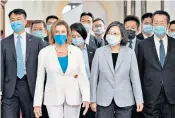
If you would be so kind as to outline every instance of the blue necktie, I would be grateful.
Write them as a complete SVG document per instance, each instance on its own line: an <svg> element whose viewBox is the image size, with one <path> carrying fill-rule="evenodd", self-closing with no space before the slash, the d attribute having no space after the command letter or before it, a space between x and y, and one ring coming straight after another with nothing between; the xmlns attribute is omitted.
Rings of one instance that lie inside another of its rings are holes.
<svg viewBox="0 0 175 118"><path fill-rule="evenodd" d="M159 49L160 57L160 62L163 68L164 65L165 59L165 51L164 47L163 40L160 40L160 51Z"/></svg>
<svg viewBox="0 0 175 118"><path fill-rule="evenodd" d="M24 65L23 61L22 48L21 40L21 36L18 35L17 38L16 48L17 60L17 77L21 79L22 79L22 78L24 75Z"/></svg>

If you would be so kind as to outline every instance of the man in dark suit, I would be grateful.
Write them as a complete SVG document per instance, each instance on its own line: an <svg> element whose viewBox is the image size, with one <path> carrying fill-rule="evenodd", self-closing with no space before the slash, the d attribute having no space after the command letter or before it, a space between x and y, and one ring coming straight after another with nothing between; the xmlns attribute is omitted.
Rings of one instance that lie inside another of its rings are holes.
<svg viewBox="0 0 175 118"><path fill-rule="evenodd" d="M44 47L48 46L50 44L48 42L44 40L44 38L47 34L47 30L45 22L41 20L36 20L32 23L31 28L31 33L35 36L41 38L42 42L43 40ZM42 117L40 118L48 118L48 113L45 105L43 105L42 108ZM46 84L46 80L45 78L45 82ZM43 91L45 91L44 89Z"/></svg>
<svg viewBox="0 0 175 118"><path fill-rule="evenodd" d="M169 29L169 36L175 39L175 20L174 20L170 22Z"/></svg>
<svg viewBox="0 0 175 118"><path fill-rule="evenodd" d="M105 45L104 36L106 28L105 26L105 22L100 18L96 18L93 22L93 26L92 31L94 32L95 36L96 39L102 41L102 45Z"/></svg>
<svg viewBox="0 0 175 118"><path fill-rule="evenodd" d="M175 52L175 40L172 38L166 35L170 19L170 17L168 13L164 11L156 11L153 15L153 27L154 35L149 38L148 38L139 44L138 63L139 67L141 83L142 83L142 87L144 99L144 114L145 118L175 118L175 71L174 73L175 67L175 62L174 64L175 58L174 54Z"/></svg>
<svg viewBox="0 0 175 118"><path fill-rule="evenodd" d="M3 114L2 118L19 118L19 110L21 109L23 118L34 118L33 107L33 99L35 88L36 78L37 74L38 56L40 50L44 47L41 39L36 37L29 34L25 32L25 26L27 22L26 18L27 16L26 12L22 9L15 9L9 13L10 23L11 21L11 26L14 32L14 33L3 40L1 42L1 80L2 102L3 100L2 109Z"/></svg>
<svg viewBox="0 0 175 118"><path fill-rule="evenodd" d="M37 37L41 38L42 42L43 40L44 47L48 46L50 44L48 42L44 40L44 38L47 34L47 28L45 22L41 20L35 20L31 25L31 31L32 35L36 36Z"/></svg>
<svg viewBox="0 0 175 118"><path fill-rule="evenodd" d="M82 23L85 28L87 32L87 37L85 43L86 41L86 45L87 44L91 47L96 49L102 46L103 44L103 42L102 41L95 38L96 37L92 35L92 26L94 18L94 16L90 13L89 12L87 13L85 12L81 14L80 19L81 25Z"/></svg>
<svg viewBox="0 0 175 118"><path fill-rule="evenodd" d="M138 55L138 44L142 41L136 37L136 35L139 31L140 22L138 18L138 17L131 15L127 16L126 16L124 20L124 24L127 31L128 37L128 41L127 46L134 50L135 50L136 56Z"/></svg>
<svg viewBox="0 0 175 118"><path fill-rule="evenodd" d="M137 35L137 38L141 40L145 39L152 36L153 34L153 32L152 21L153 23L152 18L152 13L145 13L141 18L142 24L142 28L141 26L142 32L141 33Z"/></svg>
<svg viewBox="0 0 175 118"><path fill-rule="evenodd" d="M49 35L50 31L51 31L51 27L53 23L59 20L59 18L58 17L54 15L51 15L47 17L46 20L46 25L48 33L48 35ZM50 36L46 36L44 39L45 41L49 42L49 37Z"/></svg>

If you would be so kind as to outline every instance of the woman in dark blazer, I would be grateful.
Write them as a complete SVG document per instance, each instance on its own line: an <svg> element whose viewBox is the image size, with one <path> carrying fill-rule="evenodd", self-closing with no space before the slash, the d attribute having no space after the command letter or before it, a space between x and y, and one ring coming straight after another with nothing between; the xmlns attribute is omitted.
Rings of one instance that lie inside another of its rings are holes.
<svg viewBox="0 0 175 118"><path fill-rule="evenodd" d="M90 74L92 61L95 53L95 49L86 44L85 45L85 40L87 36L87 34L86 30L82 24L80 23L75 23L70 26L72 33L72 44L80 48L82 52L85 64L86 71L88 79L90 80L90 76L91 76ZM95 118L95 112L93 112L90 108L89 110L85 116L82 113L84 110L83 106L82 106L80 114L80 118Z"/></svg>

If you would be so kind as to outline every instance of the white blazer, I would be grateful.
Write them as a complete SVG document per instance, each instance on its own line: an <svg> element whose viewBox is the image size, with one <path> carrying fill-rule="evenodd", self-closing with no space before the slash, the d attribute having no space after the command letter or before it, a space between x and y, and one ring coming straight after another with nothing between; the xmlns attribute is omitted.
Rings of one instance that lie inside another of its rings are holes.
<svg viewBox="0 0 175 118"><path fill-rule="evenodd" d="M50 45L41 50L39 54L38 61L38 68L36 84L34 99L34 106L40 106L42 105L43 97L44 95L44 104L49 106L50 105L62 105L65 101L69 105L79 105L84 101L90 101L90 91L89 82L86 74L84 61L83 58L81 50L77 47L70 45L68 47L68 65L67 69L65 73L63 73L60 65L58 59L54 45ZM45 72L47 73L47 79L45 87L45 93L43 90L44 88Z"/></svg>

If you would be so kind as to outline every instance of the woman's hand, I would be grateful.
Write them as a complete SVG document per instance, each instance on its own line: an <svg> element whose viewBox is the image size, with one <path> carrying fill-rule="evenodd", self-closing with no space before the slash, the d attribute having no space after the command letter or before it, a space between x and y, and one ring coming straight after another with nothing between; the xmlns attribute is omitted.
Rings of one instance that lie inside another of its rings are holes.
<svg viewBox="0 0 175 118"><path fill-rule="evenodd" d="M83 116L84 114L85 116L88 111L89 107L89 102L85 101L84 100L82 107L85 108L83 112Z"/></svg>
<svg viewBox="0 0 175 118"><path fill-rule="evenodd" d="M95 103L91 103L90 108L91 106L92 111L96 112L97 110L97 104Z"/></svg>
<svg viewBox="0 0 175 118"><path fill-rule="evenodd" d="M137 112L142 112L144 106L142 105L144 104L137 104Z"/></svg>
<svg viewBox="0 0 175 118"><path fill-rule="evenodd" d="M36 118L38 118L42 116L42 111L40 106L35 106L34 109L34 113Z"/></svg>

